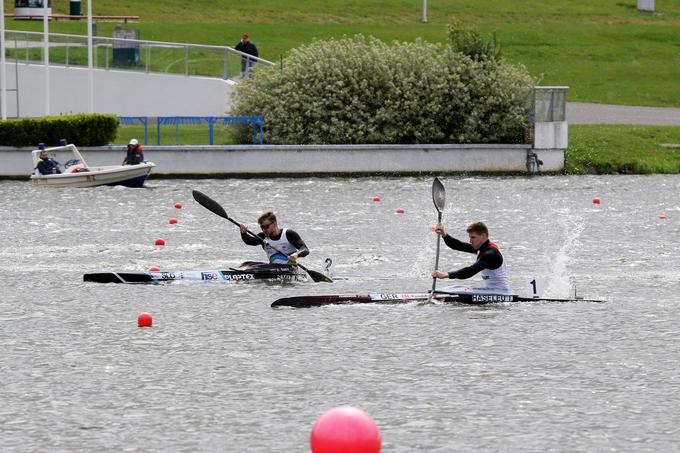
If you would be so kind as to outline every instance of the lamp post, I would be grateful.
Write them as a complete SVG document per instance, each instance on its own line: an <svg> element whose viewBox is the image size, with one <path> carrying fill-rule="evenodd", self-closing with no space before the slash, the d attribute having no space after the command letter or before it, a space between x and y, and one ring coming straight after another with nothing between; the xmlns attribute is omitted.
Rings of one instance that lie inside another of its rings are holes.
<svg viewBox="0 0 680 453"><path fill-rule="evenodd" d="M7 119L6 96L6 59L5 55L6 51L5 46L5 30L4 7L4 1L0 1L0 48L1 52L0 59L0 93L1 115L2 120Z"/></svg>
<svg viewBox="0 0 680 453"><path fill-rule="evenodd" d="M427 15L427 0L423 0L423 9L422 22L426 23L428 22Z"/></svg>
<svg viewBox="0 0 680 453"><path fill-rule="evenodd" d="M87 36L88 56L89 100L89 113L94 113L94 93L93 70L93 52L92 19L92 0L87 0L87 29L88 27Z"/></svg>
<svg viewBox="0 0 680 453"><path fill-rule="evenodd" d="M48 0L42 0L43 8L43 31L44 35L43 46L43 52L45 71L45 115L50 116L50 87L49 64L49 28L48 23L49 19L48 14Z"/></svg>

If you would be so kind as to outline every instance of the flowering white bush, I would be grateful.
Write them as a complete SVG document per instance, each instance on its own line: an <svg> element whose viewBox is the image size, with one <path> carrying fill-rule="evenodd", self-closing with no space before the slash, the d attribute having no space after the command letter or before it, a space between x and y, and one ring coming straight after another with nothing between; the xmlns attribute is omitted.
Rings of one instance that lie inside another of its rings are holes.
<svg viewBox="0 0 680 453"><path fill-rule="evenodd" d="M511 65L494 59L474 60L446 45L422 42L387 44L376 39L357 36L335 40L318 41L291 51L283 71L276 67L258 67L235 89L232 115L263 115L265 122L265 139L268 143L285 144L402 144L425 143L514 143L522 141L528 121L531 91L534 84L524 67ZM251 139L247 131L244 142Z"/></svg>

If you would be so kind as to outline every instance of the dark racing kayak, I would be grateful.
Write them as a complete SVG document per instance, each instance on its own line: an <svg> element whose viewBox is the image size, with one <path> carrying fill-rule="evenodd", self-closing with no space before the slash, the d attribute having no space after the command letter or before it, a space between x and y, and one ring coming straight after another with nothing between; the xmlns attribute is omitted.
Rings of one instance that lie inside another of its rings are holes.
<svg viewBox="0 0 680 453"><path fill-rule="evenodd" d="M375 294L355 295L346 294L342 295L320 295L287 297L278 299L272 303L270 307L283 307L306 308L328 305L351 304L366 304L370 303L385 304L393 304L415 302L427 302L430 297L430 293L373 293ZM544 297L538 298L513 295L479 294L451 294L435 292L431 299L435 302L456 303L478 305L493 303L528 302L604 302L604 300L576 298L560 298Z"/></svg>
<svg viewBox="0 0 680 453"><path fill-rule="evenodd" d="M237 268L231 268L227 270L198 270L120 272L87 273L83 275L83 282L110 283L157 283L173 281L212 281L233 282L266 281L277 283L307 281L307 274L299 271L297 267L284 264L275 264L256 262L246 262Z"/></svg>

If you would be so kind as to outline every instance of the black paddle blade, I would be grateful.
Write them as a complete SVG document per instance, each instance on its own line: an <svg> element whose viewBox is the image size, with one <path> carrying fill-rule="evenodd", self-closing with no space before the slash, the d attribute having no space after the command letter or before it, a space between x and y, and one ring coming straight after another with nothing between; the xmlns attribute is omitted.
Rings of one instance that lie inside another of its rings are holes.
<svg viewBox="0 0 680 453"><path fill-rule="evenodd" d="M438 212L440 213L444 210L445 206L445 199L446 195L444 186L438 178L435 178L433 182L432 189L432 195L434 204Z"/></svg>
<svg viewBox="0 0 680 453"><path fill-rule="evenodd" d="M206 195L199 191L193 189L192 194L194 199L200 204L217 215L222 217L229 220L229 216L221 205Z"/></svg>
<svg viewBox="0 0 680 453"><path fill-rule="evenodd" d="M332 279L326 275L321 273L320 272L311 270L300 265L297 265L307 272L311 279L315 282L322 282L333 283Z"/></svg>

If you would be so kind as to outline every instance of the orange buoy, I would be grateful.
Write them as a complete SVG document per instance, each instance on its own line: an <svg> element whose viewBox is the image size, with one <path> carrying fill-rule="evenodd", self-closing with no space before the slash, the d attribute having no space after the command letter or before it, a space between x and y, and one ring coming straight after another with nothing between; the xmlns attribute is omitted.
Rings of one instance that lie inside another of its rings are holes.
<svg viewBox="0 0 680 453"><path fill-rule="evenodd" d="M152 327L153 320L152 319L152 315L149 313L145 312L138 314L138 327Z"/></svg>
<svg viewBox="0 0 680 453"><path fill-rule="evenodd" d="M326 412L316 421L312 429L310 441L312 453L340 453L344 452L365 453L379 453L381 449L381 435L379 429L373 419L365 411L349 406L340 406Z"/></svg>

